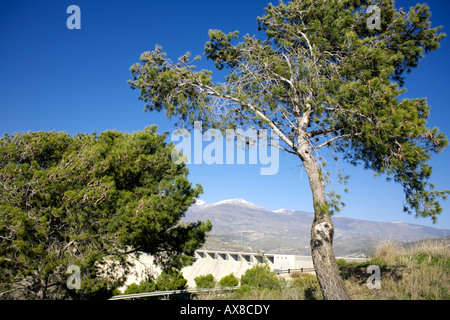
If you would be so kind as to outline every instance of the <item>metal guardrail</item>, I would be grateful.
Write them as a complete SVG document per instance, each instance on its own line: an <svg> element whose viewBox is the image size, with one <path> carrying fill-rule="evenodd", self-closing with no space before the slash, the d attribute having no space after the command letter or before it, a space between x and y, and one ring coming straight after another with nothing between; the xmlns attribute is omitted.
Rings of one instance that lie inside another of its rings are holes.
<svg viewBox="0 0 450 320"><path fill-rule="evenodd" d="M149 297L164 296L169 296L173 294L193 293L202 292L218 291L231 290L236 290L239 286L233 287L223 287L225 288L218 287L206 289L205 288L187 289L177 290L159 291L143 293L131 294L127 294L117 295L110 298L107 300L120 300L133 299Z"/></svg>
<svg viewBox="0 0 450 320"><path fill-rule="evenodd" d="M274 269L273 271L277 274L289 274L293 272L313 272L316 270L313 268L306 268L292 269L288 268L290 269Z"/></svg>

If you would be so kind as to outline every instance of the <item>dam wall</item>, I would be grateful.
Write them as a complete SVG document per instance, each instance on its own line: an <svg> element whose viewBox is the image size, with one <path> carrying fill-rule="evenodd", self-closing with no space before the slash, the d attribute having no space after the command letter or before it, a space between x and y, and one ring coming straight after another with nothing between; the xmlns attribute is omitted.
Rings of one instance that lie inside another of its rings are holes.
<svg viewBox="0 0 450 320"><path fill-rule="evenodd" d="M212 274L217 282L226 275L233 274L239 278L249 269L257 264L264 263L268 265L270 269L278 274L284 273L290 270L298 270L305 269L305 272L313 272L313 265L311 256L292 255L265 253L239 252L204 250L196 250L194 256L196 260L192 265L185 267L181 270L183 275L188 281L188 288L195 288L195 278L202 275ZM135 264L134 272L128 278L124 287L134 282L139 284L146 272L150 272L155 278L161 273L161 269L154 264L151 256L143 254L139 260ZM367 260L363 258L356 258L342 257L342 258L348 262L355 261L361 262ZM337 260L341 257L336 257Z"/></svg>

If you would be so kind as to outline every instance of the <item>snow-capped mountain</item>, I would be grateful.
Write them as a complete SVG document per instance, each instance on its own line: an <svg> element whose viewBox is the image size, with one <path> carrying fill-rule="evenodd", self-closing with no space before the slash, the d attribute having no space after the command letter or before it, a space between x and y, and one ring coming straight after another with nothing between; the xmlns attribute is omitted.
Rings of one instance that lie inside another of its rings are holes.
<svg viewBox="0 0 450 320"><path fill-rule="evenodd" d="M211 204L205 201L200 199L196 199L196 201L194 205L194 206L201 207L206 207L211 206Z"/></svg>
<svg viewBox="0 0 450 320"><path fill-rule="evenodd" d="M238 205L247 206L255 208L263 208L253 203L240 198L233 198L235 199L230 199L219 201L215 203L209 203L203 200L199 199L197 199L194 205L194 206L201 207L209 207L219 205L229 204L230 205Z"/></svg>
<svg viewBox="0 0 450 320"><path fill-rule="evenodd" d="M183 220L187 221L210 220L213 227L209 235L220 241L248 246L269 252L277 252L309 254L310 229L313 217L313 213L295 210L283 209L272 211L243 199L230 199L213 203L209 203L198 199L195 204L190 207ZM450 235L450 230L422 226L401 222L379 222L349 218L341 216L333 216L333 223L335 228L334 249L336 254L346 253L354 249L369 246L373 246L385 239L400 241L412 241L430 238L438 238Z"/></svg>
<svg viewBox="0 0 450 320"><path fill-rule="evenodd" d="M254 208L263 209L265 209L264 208L253 203L240 198L237 198L233 199L223 200L215 203L212 205L221 205L225 204L238 205L246 206Z"/></svg>

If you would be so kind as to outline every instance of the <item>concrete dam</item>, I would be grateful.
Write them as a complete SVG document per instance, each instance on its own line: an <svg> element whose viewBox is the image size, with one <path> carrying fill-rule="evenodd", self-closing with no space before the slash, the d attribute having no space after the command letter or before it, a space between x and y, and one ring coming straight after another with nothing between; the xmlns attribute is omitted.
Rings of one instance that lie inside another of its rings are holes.
<svg viewBox="0 0 450 320"><path fill-rule="evenodd" d="M190 266L184 267L182 270L183 277L187 279L189 288L195 288L195 278L202 275L212 274L217 282L223 277L232 273L239 278L249 269L258 264L264 263L268 265L270 269L278 274L285 273L292 270L303 270L305 272L314 272L314 270L311 256L293 255L266 253L238 252L226 251L203 250L196 250L195 255L196 261ZM141 281L145 271L150 271L155 278L161 273L160 268L154 265L152 257L147 255L143 255L135 265L135 274L130 275L126 283L125 287L134 282L138 283ZM336 257L336 259L343 259L349 262L354 261L361 262L367 260L364 258Z"/></svg>

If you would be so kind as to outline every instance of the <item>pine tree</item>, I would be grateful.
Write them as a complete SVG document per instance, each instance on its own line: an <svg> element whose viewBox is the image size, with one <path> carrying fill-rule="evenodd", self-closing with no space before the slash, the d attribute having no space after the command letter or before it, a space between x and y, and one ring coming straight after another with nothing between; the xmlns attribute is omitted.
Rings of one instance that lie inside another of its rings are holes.
<svg viewBox="0 0 450 320"><path fill-rule="evenodd" d="M171 61L158 45L154 51L142 53L141 62L132 66L131 88L140 90L140 99L146 102L146 111L164 111L169 118L178 117L180 125L192 125L194 121L203 121L203 126L220 129L253 127L272 130L283 142L278 147L297 156L308 176L313 198L315 215L311 230L311 253L324 299L349 299L339 272L332 248L334 230L330 214L340 208L339 195L325 193L329 175L321 158L324 150L354 165L362 165L402 185L405 196L404 211L435 220L442 209L438 201L446 196L449 191L437 191L429 181L432 170L428 163L433 153L440 152L448 143L445 135L436 128L427 128L427 119L431 110L425 98L399 100L403 90L405 73L410 72L428 52L439 48L439 44L445 35L439 31L441 27L431 28L429 7L419 4L410 8L407 13L396 9L392 0L294 0L277 6L269 4L263 16L258 18L258 30L265 32L265 39L247 35L238 43L239 32L225 33L219 30L209 30L209 40L205 46L205 56L215 62L216 69L229 69L225 83L213 83L211 70L197 70L189 52L175 62ZM370 5L376 5L380 15L379 28L368 28L373 14L368 9Z"/></svg>
<svg viewBox="0 0 450 320"><path fill-rule="evenodd" d="M136 259L142 253L154 255L156 263L168 269L179 268L193 262L194 250L203 244L206 232L212 228L209 222L180 223L184 213L202 191L200 184L193 188L187 178L187 168L181 164L174 164L170 157L173 146L165 143L165 136L157 134L154 126L132 134L110 131L98 134L78 134L74 136L60 132L33 132L5 135L0 141L0 289L4 298L60 299L67 298L80 299L109 298L114 289L122 285L130 271L130 257ZM65 271L72 265L79 267L81 288L72 290L67 285L69 275Z"/></svg>

